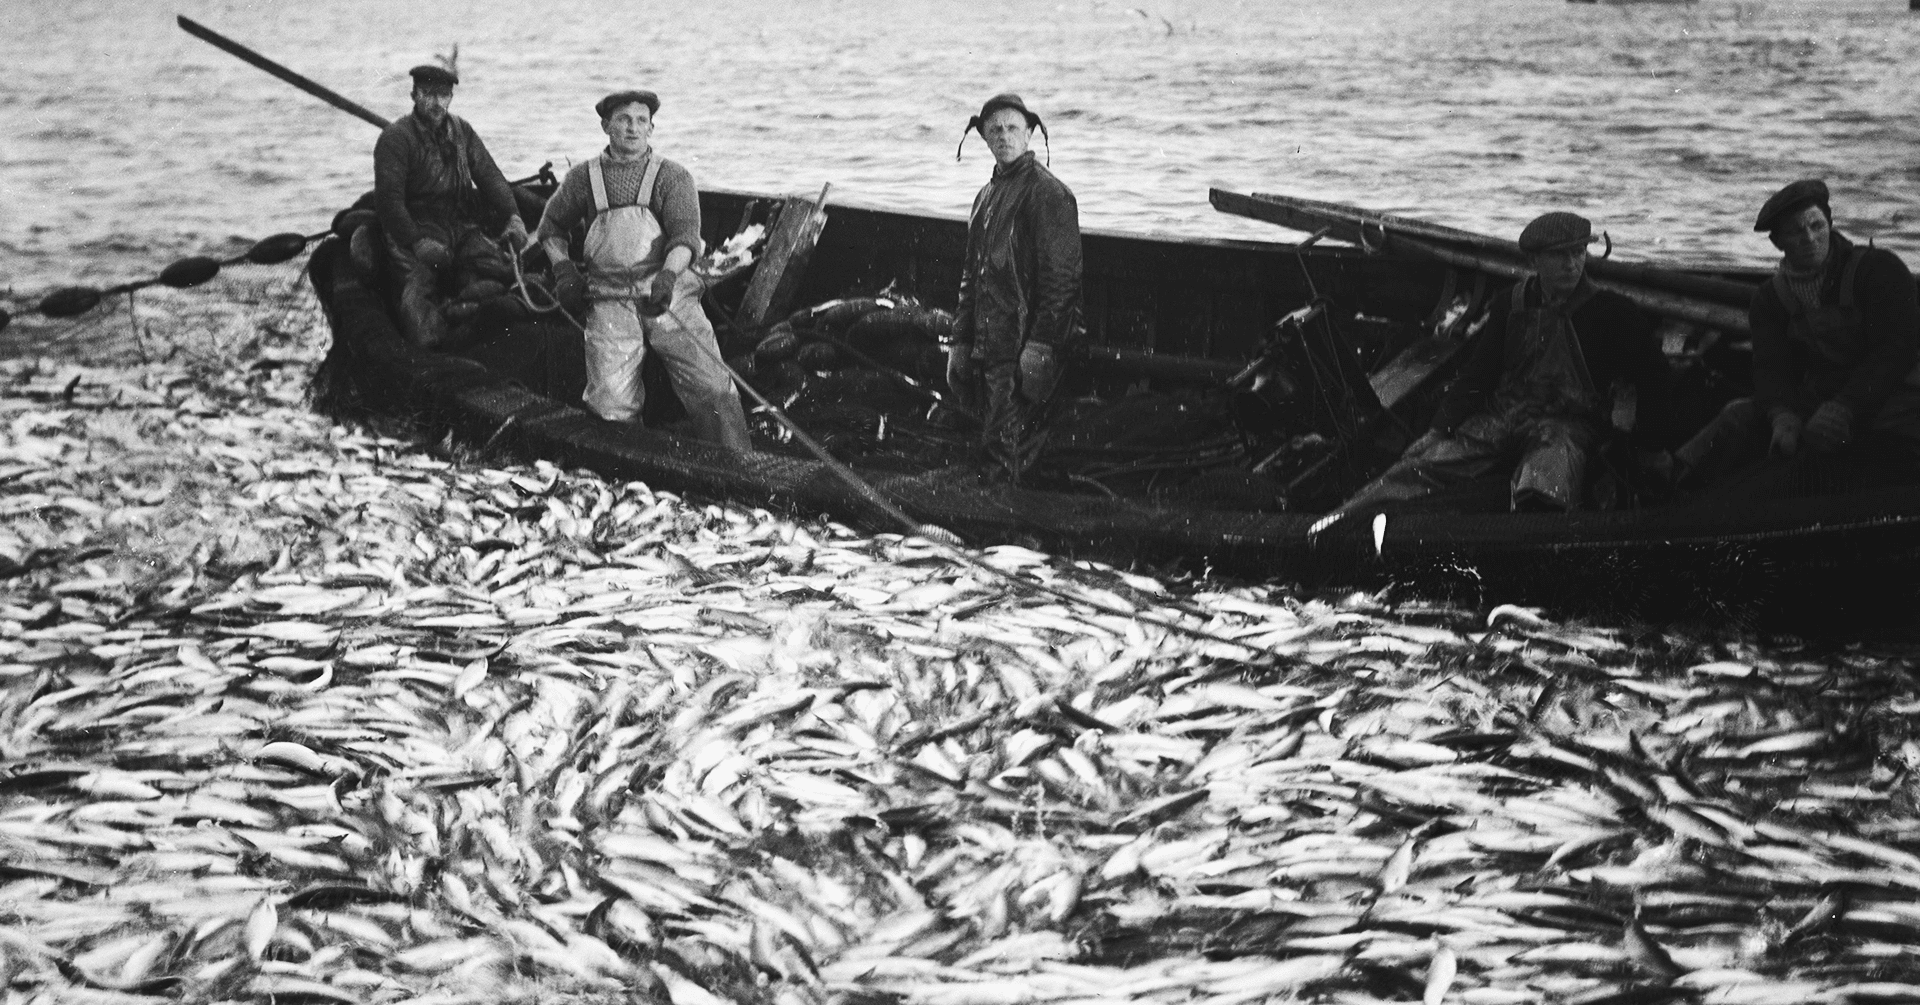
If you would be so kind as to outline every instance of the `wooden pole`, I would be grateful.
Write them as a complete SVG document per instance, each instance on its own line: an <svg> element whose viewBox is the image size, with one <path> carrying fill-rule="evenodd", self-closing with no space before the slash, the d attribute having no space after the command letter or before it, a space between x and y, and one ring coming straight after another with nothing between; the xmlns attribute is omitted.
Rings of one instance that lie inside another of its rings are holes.
<svg viewBox="0 0 1920 1005"><path fill-rule="evenodd" d="M264 56L184 16L177 16L177 23L185 31L235 56L340 109L355 115L383 129L390 124L389 120Z"/></svg>
<svg viewBox="0 0 1920 1005"><path fill-rule="evenodd" d="M1281 203L1216 189L1209 194L1216 209L1306 231L1332 226L1331 236L1353 243L1481 271L1498 277L1517 280L1531 273L1520 261L1483 250L1462 248L1399 233L1390 226L1385 232L1366 226L1349 215L1337 215L1304 206ZM1589 276L1597 287L1619 293L1653 313L1743 335L1750 335L1746 311L1724 303L1593 274L1590 268Z"/></svg>
<svg viewBox="0 0 1920 1005"><path fill-rule="evenodd" d="M1419 238L1447 244L1456 244L1523 260L1525 256L1516 242L1416 219L1375 212L1362 207L1277 194L1257 193L1239 197L1269 204L1292 206L1315 216L1361 223L1370 233L1383 228ZM1590 258L1588 267L1589 275L1665 289L1745 309L1754 291L1754 285L1712 277L1694 275L1654 265Z"/></svg>

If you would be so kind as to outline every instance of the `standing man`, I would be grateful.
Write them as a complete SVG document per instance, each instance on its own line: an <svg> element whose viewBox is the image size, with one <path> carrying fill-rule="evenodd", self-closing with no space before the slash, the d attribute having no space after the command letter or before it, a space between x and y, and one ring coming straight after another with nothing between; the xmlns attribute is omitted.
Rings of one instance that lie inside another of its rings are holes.
<svg viewBox="0 0 1920 1005"><path fill-rule="evenodd" d="M512 265L479 224L483 214L504 222L503 240L517 248L527 242L527 229L519 214L511 188L471 125L448 111L459 76L451 69L426 64L411 69L413 112L384 128L375 146L375 201L396 279L401 285L401 314L406 336L417 346L431 349L446 339L446 321L437 303L442 285L458 290L478 278L512 282Z"/></svg>
<svg viewBox="0 0 1920 1005"><path fill-rule="evenodd" d="M720 356L715 333L701 306L702 283L688 268L702 248L700 207L694 179L685 168L651 151L650 138L660 101L652 91L632 90L610 94L594 106L609 141L604 153L572 168L545 209L536 235L554 264L557 297L564 304L588 300L585 323L586 373L585 404L600 417L614 421L638 420L645 400L641 368L649 344L662 357L675 391L689 414L694 436L735 453L748 452L751 444L738 394ZM568 256L568 234L585 222L585 277Z"/></svg>
<svg viewBox="0 0 1920 1005"><path fill-rule="evenodd" d="M1609 425L1606 404L1615 385L1632 385L1636 397L1635 438L1651 449L1665 430L1670 376L1649 317L1623 295L1597 289L1585 275L1591 224L1573 213L1550 212L1529 223L1518 239L1534 273L1494 300L1489 321L1476 338L1464 367L1438 408L1428 432L1409 446L1399 461L1338 508L1341 513L1380 503L1410 499L1517 464L1509 484L1513 510L1571 510L1582 505L1588 456Z"/></svg>
<svg viewBox="0 0 1920 1005"><path fill-rule="evenodd" d="M1822 180L1808 179L1790 183L1767 200L1754 223L1783 254L1773 276L1756 290L1749 307L1756 397L1734 400L1709 425L1675 453L1676 467L1693 482L1709 482L1763 456L1790 457L1858 452L1854 441L1867 433L1868 447L1892 451L1885 459L1910 466L1920 447L1920 316L1913 276L1898 256L1888 250L1858 247L1832 227L1829 191Z"/></svg>
<svg viewBox="0 0 1920 1005"><path fill-rule="evenodd" d="M983 417L984 450L1017 482L1038 451L1046 409L1059 376L1061 353L1083 332L1081 300L1082 253L1075 198L1069 188L1037 162L1029 147L1033 129L1046 127L1015 93L991 97L966 127L981 132L996 160L991 179L977 194L971 211L947 375L949 387L960 405Z"/></svg>

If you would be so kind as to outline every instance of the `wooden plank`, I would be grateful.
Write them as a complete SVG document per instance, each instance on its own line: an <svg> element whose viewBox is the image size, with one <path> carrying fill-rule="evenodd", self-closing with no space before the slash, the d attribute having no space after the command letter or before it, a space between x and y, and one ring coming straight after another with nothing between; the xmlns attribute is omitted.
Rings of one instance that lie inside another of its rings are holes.
<svg viewBox="0 0 1920 1005"><path fill-rule="evenodd" d="M1291 228L1312 230L1338 222L1332 236L1358 244L1361 230L1371 239L1388 231L1426 241L1468 248L1521 262L1526 258L1517 242L1416 219L1381 213L1356 206L1270 193L1241 194L1215 189L1209 195L1214 205L1222 211L1270 220ZM1647 286L1745 310L1756 288L1749 283L1693 274L1654 264L1622 261L1594 256L1588 260L1588 273L1595 279ZM1304 221L1320 220L1317 225L1302 227L1262 213L1273 208Z"/></svg>
<svg viewBox="0 0 1920 1005"><path fill-rule="evenodd" d="M1690 295L1589 275L1596 287L1621 294L1652 313L1742 335L1750 335L1746 310ZM1494 276L1518 280L1532 274L1526 264L1494 253L1410 237L1390 230L1367 237L1371 246L1393 253L1422 257L1447 264L1484 271ZM1304 229L1297 221L1322 221L1336 238L1358 240L1362 225L1356 220L1320 215L1317 210L1213 190L1213 204L1223 211L1265 220L1295 229Z"/></svg>
<svg viewBox="0 0 1920 1005"><path fill-rule="evenodd" d="M1382 406L1390 409L1421 386L1431 375L1455 355L1466 340L1430 336L1410 345L1392 360L1369 376L1368 380Z"/></svg>
<svg viewBox="0 0 1920 1005"><path fill-rule="evenodd" d="M743 328L759 327L784 315L791 304L803 278L807 261L826 223L825 203L831 184L823 187L818 198L790 197L783 202L764 256L755 271L736 317Z"/></svg>

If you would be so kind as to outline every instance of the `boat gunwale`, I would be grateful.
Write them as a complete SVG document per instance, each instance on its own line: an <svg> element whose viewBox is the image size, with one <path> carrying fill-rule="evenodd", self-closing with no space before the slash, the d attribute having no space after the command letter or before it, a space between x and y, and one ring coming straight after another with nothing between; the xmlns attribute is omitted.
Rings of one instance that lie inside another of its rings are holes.
<svg viewBox="0 0 1920 1005"><path fill-rule="evenodd" d="M1297 242L1190 235L1161 231L1131 231L1100 227L1081 227L1081 236L1105 240L1203 247L1217 250L1255 252L1289 256L1299 253L1328 257L1372 259L1401 257L1389 253L1375 252L1331 238L1303 247ZM1662 260L1618 259L1622 263L1718 277L1733 277L1758 284L1774 273L1771 267L1678 262ZM967 216L928 209L902 209L885 207L857 200L845 201L831 194L824 206L828 209L848 209L881 216L908 217L965 226ZM768 194L724 187L702 187L701 194L740 200L777 201L780 197Z"/></svg>
<svg viewBox="0 0 1920 1005"><path fill-rule="evenodd" d="M1489 557L1552 553L1563 556L1613 555L1628 562L1661 566L1708 549L1772 548L1814 553L1809 560L1831 564L1848 556L1817 554L1821 544L1846 542L1849 555L1901 563L1920 556L1920 491L1920 486L1759 504L1732 511L1689 508L1557 514L1389 513L1386 551L1404 562L1468 553ZM1382 557L1373 546L1369 518L1351 519L1320 536L1307 533L1319 515L1211 509L1151 499L1114 499L1029 489L1003 489L993 495L1008 501L996 520L976 511L974 524L951 527L965 533L990 524L1001 537L1039 537L1100 552L1136 550L1142 554L1184 554L1233 569L1266 568L1269 574L1287 574L1292 559L1307 558L1309 566L1344 555ZM386 333L382 355L406 372L394 375L414 394L441 399L466 426L498 426L507 417L468 399L468 390L498 394L548 407L528 427L552 428L551 446L569 457L613 457L623 468L663 464L668 449L683 466L701 446L655 430L625 442L567 431L608 427L583 410L534 393L474 360L414 349L399 338L386 303L349 273L351 284L366 292ZM850 512L868 513L851 492L836 488L818 461L756 451L754 455L787 470L779 485L744 475L744 468L714 458L696 491L822 510L842 519ZM316 249L310 272L337 338L344 320L336 300L347 288L332 272L349 267L343 242L334 240ZM1115 234L1155 244L1290 253L1288 245ZM915 518L950 522L956 510L918 492L919 498L899 500ZM927 477L869 472L884 491ZM1017 515L1039 511L1058 517L1049 524L1036 524ZM850 205L884 217L932 216ZM728 193L746 198L773 199L752 193ZM987 499L987 493L968 492L966 499Z"/></svg>

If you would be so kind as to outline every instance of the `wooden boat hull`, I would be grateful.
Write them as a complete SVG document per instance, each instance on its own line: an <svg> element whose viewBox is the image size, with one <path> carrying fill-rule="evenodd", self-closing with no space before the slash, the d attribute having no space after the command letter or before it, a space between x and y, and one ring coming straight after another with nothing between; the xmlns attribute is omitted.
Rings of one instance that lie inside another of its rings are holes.
<svg viewBox="0 0 1920 1005"><path fill-rule="evenodd" d="M1736 511L1650 510L1543 515L1411 513L1389 517L1378 548L1371 519L1352 520L1310 535L1318 515L1237 511L1138 499L990 487L944 470L912 474L868 472L871 482L916 519L946 527L976 544L1015 542L1117 562L1178 563L1186 568L1302 584L1402 585L1466 600L1539 602L1662 616L1683 611L1813 627L1875 621L1909 608L1912 572L1920 566L1920 488L1769 503ZM828 514L886 531L866 505L816 461L758 453L744 463L664 433L615 426L521 387L513 377L462 357L415 350L401 338L381 296L355 275L343 242L331 241L314 252L311 279L367 402L444 424L470 440L675 491ZM1306 274L1320 294L1379 315L1417 318L1427 313L1446 278L1443 266L1337 249L1228 241L1172 240L1094 232L1085 236L1089 341L1108 359L1095 381L1127 382L1128 364L1172 355L1232 367L1254 349L1274 321L1310 298ZM958 219L835 205L800 292L803 304L894 283L932 303L952 303L965 227ZM702 196L712 240L725 236L753 196L710 191Z"/></svg>

